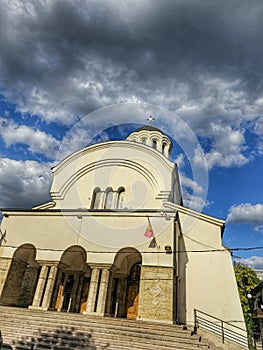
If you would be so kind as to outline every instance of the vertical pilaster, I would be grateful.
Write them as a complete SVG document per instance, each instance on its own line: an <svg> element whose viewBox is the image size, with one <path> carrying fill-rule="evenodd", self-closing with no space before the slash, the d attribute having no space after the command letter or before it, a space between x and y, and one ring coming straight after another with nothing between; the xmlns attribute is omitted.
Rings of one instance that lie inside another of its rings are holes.
<svg viewBox="0 0 263 350"><path fill-rule="evenodd" d="M8 274L12 261L12 259L6 258L0 258L0 298L2 296L2 292L4 288L7 281ZM0 301L2 301L1 298L0 299Z"/></svg>

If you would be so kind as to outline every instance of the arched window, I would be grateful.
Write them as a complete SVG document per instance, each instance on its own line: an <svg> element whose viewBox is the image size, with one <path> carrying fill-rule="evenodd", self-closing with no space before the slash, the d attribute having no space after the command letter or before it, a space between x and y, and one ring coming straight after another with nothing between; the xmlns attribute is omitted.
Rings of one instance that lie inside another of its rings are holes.
<svg viewBox="0 0 263 350"><path fill-rule="evenodd" d="M117 192L117 198L116 209L123 209L124 205L124 197L125 191L124 187L120 187Z"/></svg>
<svg viewBox="0 0 263 350"><path fill-rule="evenodd" d="M142 140L142 144L146 144L146 138L143 138Z"/></svg>
<svg viewBox="0 0 263 350"><path fill-rule="evenodd" d="M113 191L111 187L106 189L106 193L105 200L104 209L111 209L113 204Z"/></svg>
<svg viewBox="0 0 263 350"><path fill-rule="evenodd" d="M155 149L157 149L157 140L153 140L152 143L152 147Z"/></svg>
<svg viewBox="0 0 263 350"><path fill-rule="evenodd" d="M166 153L165 152L166 144L165 142L163 143L162 144L162 154Z"/></svg>
<svg viewBox="0 0 263 350"><path fill-rule="evenodd" d="M93 192L93 196L91 204L91 209L100 209L102 205L103 192L101 191L99 187L96 187Z"/></svg>

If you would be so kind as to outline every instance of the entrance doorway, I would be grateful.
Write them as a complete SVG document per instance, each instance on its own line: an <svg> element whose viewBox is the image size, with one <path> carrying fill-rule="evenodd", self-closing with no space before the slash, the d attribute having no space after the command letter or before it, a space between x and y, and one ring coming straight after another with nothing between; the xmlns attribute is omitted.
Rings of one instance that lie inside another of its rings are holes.
<svg viewBox="0 0 263 350"><path fill-rule="evenodd" d="M127 285L126 306L126 310L127 318L130 319L136 319L138 315L139 292L140 280L140 273L141 269L140 267L141 263L137 263L132 266L130 274L127 279Z"/></svg>
<svg viewBox="0 0 263 350"><path fill-rule="evenodd" d="M111 292L110 305L109 309L111 314L115 317L122 317L132 319L136 319L138 315L139 301L140 279L141 268L142 258L141 254L134 248L122 248L116 255L113 266L115 270L112 281Z"/></svg>

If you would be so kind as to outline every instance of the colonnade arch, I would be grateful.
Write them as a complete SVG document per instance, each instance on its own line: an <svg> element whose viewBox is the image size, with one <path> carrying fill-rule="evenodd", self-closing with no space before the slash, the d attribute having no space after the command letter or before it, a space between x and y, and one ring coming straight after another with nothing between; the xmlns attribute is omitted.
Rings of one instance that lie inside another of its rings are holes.
<svg viewBox="0 0 263 350"><path fill-rule="evenodd" d="M136 319L138 314L139 299L140 279L140 274L142 259L142 257L138 250L134 248L123 248L116 254L113 265L113 284L111 296L109 309L111 314L114 314L115 317L125 317L129 318Z"/></svg>
<svg viewBox="0 0 263 350"><path fill-rule="evenodd" d="M59 263L53 295L51 303L51 308L58 311L75 312L82 312L86 310L86 306L90 281L91 271L86 262L87 260L87 255L85 250L79 246L72 246L63 253Z"/></svg>
<svg viewBox="0 0 263 350"><path fill-rule="evenodd" d="M87 253L81 246L75 245L66 249L58 260L54 261L48 260L36 260L36 248L30 244L24 244L15 251L12 260L1 298L0 303L4 305L28 307L34 309L42 309L58 311L103 315L108 315L118 317L137 318L138 309L142 255L134 248L122 248L116 254L112 263L94 262L87 262Z"/></svg>

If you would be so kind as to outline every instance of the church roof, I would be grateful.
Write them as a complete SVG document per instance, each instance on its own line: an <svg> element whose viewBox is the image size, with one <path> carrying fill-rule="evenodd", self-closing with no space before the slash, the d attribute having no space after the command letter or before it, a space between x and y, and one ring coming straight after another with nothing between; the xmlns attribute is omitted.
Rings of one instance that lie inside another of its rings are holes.
<svg viewBox="0 0 263 350"><path fill-rule="evenodd" d="M162 130L151 125L145 125L135 130L134 132L139 132L144 130L149 131L156 131L162 133L164 136L164 132Z"/></svg>

